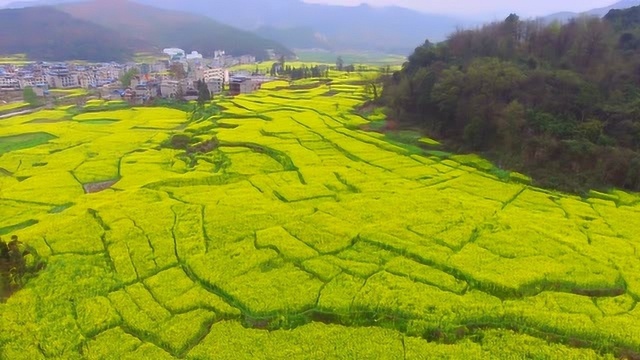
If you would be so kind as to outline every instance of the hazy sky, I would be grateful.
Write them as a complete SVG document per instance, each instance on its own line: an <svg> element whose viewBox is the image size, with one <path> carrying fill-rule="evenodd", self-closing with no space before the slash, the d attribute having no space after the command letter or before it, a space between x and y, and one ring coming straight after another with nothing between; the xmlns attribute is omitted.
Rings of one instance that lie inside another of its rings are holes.
<svg viewBox="0 0 640 360"><path fill-rule="evenodd" d="M562 11L585 11L594 8L607 6L616 2L618 0L500 0L304 0L308 2L337 4L346 5L357 5L364 2L374 5L397 5L416 9L428 12L463 15L467 16L472 15L478 15L489 16L493 14L502 16L504 13L515 12L523 16L532 16L547 15L551 13Z"/></svg>
<svg viewBox="0 0 640 360"><path fill-rule="evenodd" d="M560 11L583 11L598 7L609 6L618 0L303 0L309 2L349 5L357 5L364 2L374 5L397 5L434 13L451 14L465 16L502 16L506 13L515 12L524 17L544 15ZM0 0L1 6L16 0ZM221 0L213 0L214 3Z"/></svg>

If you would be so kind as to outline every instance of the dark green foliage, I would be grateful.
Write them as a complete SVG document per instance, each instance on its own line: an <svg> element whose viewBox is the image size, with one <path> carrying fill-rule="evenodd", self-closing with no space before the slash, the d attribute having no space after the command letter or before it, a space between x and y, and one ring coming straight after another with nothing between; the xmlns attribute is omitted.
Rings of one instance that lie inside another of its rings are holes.
<svg viewBox="0 0 640 360"><path fill-rule="evenodd" d="M207 103L211 101L212 97L207 85L204 81L198 79L197 84L198 95L198 99L197 101L199 106L202 107Z"/></svg>
<svg viewBox="0 0 640 360"><path fill-rule="evenodd" d="M329 71L328 67L314 66L309 67L305 66L298 68L287 65L282 67L280 71L276 74L274 69L272 69L272 75L280 75L289 76L293 80L297 80L309 78L322 78L320 77L329 78L328 70Z"/></svg>
<svg viewBox="0 0 640 360"><path fill-rule="evenodd" d="M10 295L24 285L26 278L43 268L44 264L38 255L37 251L33 248L20 242L15 234L8 243L0 239L0 301L6 300Z"/></svg>
<svg viewBox="0 0 640 360"><path fill-rule="evenodd" d="M175 134L171 136L171 137L166 143L165 141L165 146L170 148L177 149L186 150L189 146L189 145L192 141L192 139L190 135L186 134Z"/></svg>
<svg viewBox="0 0 640 360"><path fill-rule="evenodd" d="M33 89L33 88L29 87L25 87L23 90L23 100L31 106L37 106L41 103L37 95Z"/></svg>
<svg viewBox="0 0 640 360"><path fill-rule="evenodd" d="M636 7L623 11L612 11L604 20L589 18L573 20L564 25L544 26L537 22L524 22L512 13L505 21L491 24L477 30L458 31L445 42L437 45L427 42L415 50L401 71L396 73L387 81L382 100L389 109L390 119L412 125L419 125L436 137L445 138L461 150L482 152L503 166L529 173L541 184L574 191L611 186L640 190L636 158L640 156L640 28Z"/></svg>
<svg viewBox="0 0 640 360"><path fill-rule="evenodd" d="M610 11L605 17L606 21L613 25L614 28L619 31L635 29L637 30L638 26L640 26L640 6L636 6L628 9L623 10L619 10L615 9Z"/></svg>

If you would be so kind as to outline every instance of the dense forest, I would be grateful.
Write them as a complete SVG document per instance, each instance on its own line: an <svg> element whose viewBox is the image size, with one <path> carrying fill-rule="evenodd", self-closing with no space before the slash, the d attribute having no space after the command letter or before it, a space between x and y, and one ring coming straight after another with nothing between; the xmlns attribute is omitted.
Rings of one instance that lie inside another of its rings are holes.
<svg viewBox="0 0 640 360"><path fill-rule="evenodd" d="M443 140L456 150L481 152L503 167L528 173L540 185L575 191L613 186L636 191L640 190L640 6L626 10L613 10L604 18L578 18L563 24L546 25L535 21L522 21L513 13L505 21L493 23L474 30L460 30L450 36L447 41L437 44L427 42L416 49L402 69L387 80L382 100L389 109L389 117L407 126L418 126L433 136Z"/></svg>

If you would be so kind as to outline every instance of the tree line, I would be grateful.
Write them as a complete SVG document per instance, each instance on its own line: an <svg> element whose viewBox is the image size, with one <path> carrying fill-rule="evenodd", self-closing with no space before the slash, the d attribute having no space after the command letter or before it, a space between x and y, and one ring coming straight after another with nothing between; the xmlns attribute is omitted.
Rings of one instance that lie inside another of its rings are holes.
<svg viewBox="0 0 640 360"><path fill-rule="evenodd" d="M474 30L459 30L442 43L434 44L428 42L417 48L401 71L395 73L386 80L382 101L389 109L389 117L405 125L418 126L434 136L444 140L457 150L481 152L504 167L527 172L541 185L576 191L614 186L631 190L640 190L640 6L629 10L613 11L604 18L578 18L564 24L556 23L548 25L538 21L522 21L514 13L501 22L496 22Z"/></svg>
<svg viewBox="0 0 640 360"><path fill-rule="evenodd" d="M287 65L281 66L278 68L277 66L273 66L270 73L271 76L286 76L291 78L291 80L298 80L310 78L329 78L329 68L325 66L304 66L298 67ZM277 65L277 63L273 65Z"/></svg>

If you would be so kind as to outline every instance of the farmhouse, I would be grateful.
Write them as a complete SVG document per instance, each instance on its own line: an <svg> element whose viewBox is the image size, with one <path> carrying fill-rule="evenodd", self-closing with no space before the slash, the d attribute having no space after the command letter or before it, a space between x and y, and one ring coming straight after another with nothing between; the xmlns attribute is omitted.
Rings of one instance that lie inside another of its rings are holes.
<svg viewBox="0 0 640 360"><path fill-rule="evenodd" d="M260 89L261 85L260 83L253 80L249 77L237 76L230 79L229 87L229 91L230 95L234 96L242 94L247 94L251 93Z"/></svg>

